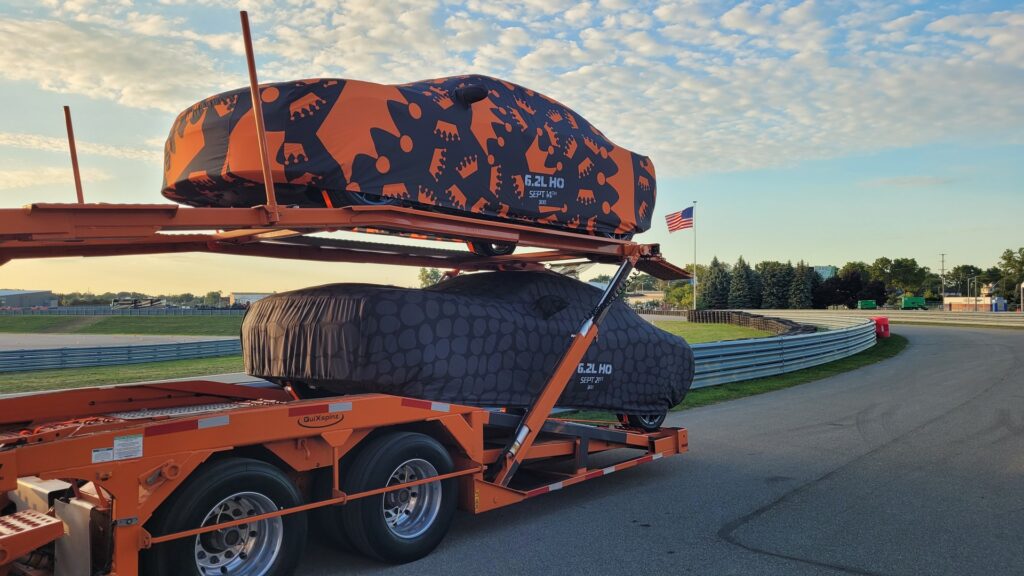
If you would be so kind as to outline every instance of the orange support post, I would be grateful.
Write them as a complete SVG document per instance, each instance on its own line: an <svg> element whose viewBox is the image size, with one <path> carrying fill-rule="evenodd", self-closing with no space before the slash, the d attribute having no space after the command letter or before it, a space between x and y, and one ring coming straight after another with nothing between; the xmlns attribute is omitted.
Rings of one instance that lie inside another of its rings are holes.
<svg viewBox="0 0 1024 576"><path fill-rule="evenodd" d="M630 254L623 262L594 310L572 337L572 342L558 364L554 373L529 409L503 453L502 457L494 464L497 468L491 481L506 488L538 436L543 426L583 357L598 334L598 326L629 276L640 255Z"/></svg>
<svg viewBox="0 0 1024 576"><path fill-rule="evenodd" d="M271 223L276 223L279 219L275 188L271 171L269 153L266 139L265 128L262 110L262 101L259 88L247 11L241 11L240 15L248 69L252 107L256 128L261 166L265 185L267 200L265 207L268 213Z"/></svg>
<svg viewBox="0 0 1024 576"><path fill-rule="evenodd" d="M70 152L78 204L84 204L84 198L77 155L76 145L74 135L69 105L63 107L69 144Z"/></svg>

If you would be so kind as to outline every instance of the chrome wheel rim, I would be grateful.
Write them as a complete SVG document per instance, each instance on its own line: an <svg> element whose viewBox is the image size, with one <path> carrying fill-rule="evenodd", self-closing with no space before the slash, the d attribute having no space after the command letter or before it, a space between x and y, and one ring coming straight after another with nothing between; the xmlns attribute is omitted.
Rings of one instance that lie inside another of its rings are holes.
<svg viewBox="0 0 1024 576"><path fill-rule="evenodd" d="M203 575L262 576L270 571L279 553L283 539L283 525L282 518L278 517L240 525L198 535L194 542L194 560L199 573ZM256 492L240 492L223 499L209 511L201 524L207 526L275 511L277 507L269 497Z"/></svg>
<svg viewBox="0 0 1024 576"><path fill-rule="evenodd" d="M442 496L441 482L437 481L396 490L384 494L382 500L382 512L388 530L397 537L404 539L415 539L431 528L439 513ZM429 461L421 459L410 459L398 466L391 475L387 485L392 486L439 475L436 469Z"/></svg>

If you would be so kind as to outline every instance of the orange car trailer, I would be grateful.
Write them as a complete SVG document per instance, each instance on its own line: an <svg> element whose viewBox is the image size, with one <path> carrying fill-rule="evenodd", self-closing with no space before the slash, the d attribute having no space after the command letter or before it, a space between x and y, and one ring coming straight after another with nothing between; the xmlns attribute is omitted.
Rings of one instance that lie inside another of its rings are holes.
<svg viewBox="0 0 1024 576"><path fill-rule="evenodd" d="M426 555L444 536L456 505L477 514L687 450L687 431L679 427L649 432L613 424L552 419L553 408L590 344L598 337L601 320L635 268L665 279L690 277L661 257L657 246L523 225L392 206L353 206L337 208L296 208L277 205L269 178L266 203L253 208L186 208L175 205L87 204L78 185L74 204L34 204L18 209L0 209L0 263L25 258L203 252L321 261L441 267L458 271L537 269L551 262L578 260L619 264L619 269L592 313L567 340L567 349L545 386L527 411L514 412L379 394L300 398L288 387L258 387L200 380L85 388L0 398L0 575L290 574L302 557L309 516L339 545L385 561L404 562ZM540 250L486 257L472 252L310 236L332 231L384 231L417 237L516 244ZM253 90L257 87L246 18L242 16ZM257 137L266 137L257 113ZM65 111L73 151L70 114Z"/></svg>
<svg viewBox="0 0 1024 576"><path fill-rule="evenodd" d="M0 398L0 495L0 570L21 574L139 574L140 552L157 552L163 544L184 540L200 573L245 573L248 558L285 558L292 535L305 534L305 512L315 510L337 519L358 550L385 560L404 561L423 554L416 546L396 549L371 529L361 533L361 526L392 522L399 536L415 544L418 537L402 533L394 513L414 518L420 535L443 535L454 501L476 514L687 450L686 429L667 428L648 433L618 425L580 423L550 418L553 407L598 331L601 319L635 267L666 279L686 276L661 258L656 246L392 207L279 208L279 222L270 225L263 208L241 209L89 204L39 205L0 210L0 259L75 255L86 256L194 251L319 260L439 266L461 270L530 269L544 262L580 259L621 264L591 316L569 338L568 348L542 392L524 414L378 394L299 399L287 389L192 381L78 389ZM368 228L463 238L509 240L546 250L483 258L469 252L310 237L310 232ZM228 512L212 508L188 525L160 511L197 508L217 475L231 474L232 484L214 503ZM411 443L425 446L419 456L381 473L380 459ZM612 465L592 465L595 454L630 448ZM221 501L245 494L233 510ZM165 232L204 229L220 231L186 234ZM276 482L265 494L256 487ZM216 550L232 556L212 559ZM155 566L156 573L177 574Z"/></svg>

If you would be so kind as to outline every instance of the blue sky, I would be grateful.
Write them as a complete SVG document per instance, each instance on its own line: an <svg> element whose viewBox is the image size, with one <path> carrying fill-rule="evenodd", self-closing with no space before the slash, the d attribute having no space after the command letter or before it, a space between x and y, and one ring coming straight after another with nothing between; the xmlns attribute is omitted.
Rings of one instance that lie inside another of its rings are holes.
<svg viewBox="0 0 1024 576"><path fill-rule="evenodd" d="M546 93L580 112L618 144L651 156L658 171L659 192L654 229L637 239L660 243L673 260L691 260L693 233L666 234L662 216L697 200L699 258L804 260L820 264L908 255L937 270L941 251L949 266L961 263L993 265L1002 249L1024 245L1020 214L1024 212L1024 7L1020 3L976 1L955 2L793 1L745 3L527 0L523 2L482 1L276 0L43 1L9 0L0 7L0 94L0 207L73 199L60 105L72 105L88 201L158 203L162 144L175 113L207 95L245 85L237 9L250 9L262 81L331 76L393 83L471 72L500 76ZM0 286L69 290L223 291L277 290L350 279L414 284L415 269L315 264L211 256L166 256L14 262L0 268Z"/></svg>

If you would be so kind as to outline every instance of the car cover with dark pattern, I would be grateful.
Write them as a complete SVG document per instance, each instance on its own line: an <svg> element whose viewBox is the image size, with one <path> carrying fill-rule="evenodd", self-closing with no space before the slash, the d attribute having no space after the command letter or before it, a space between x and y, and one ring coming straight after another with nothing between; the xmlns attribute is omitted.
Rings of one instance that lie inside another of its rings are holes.
<svg viewBox="0 0 1024 576"><path fill-rule="evenodd" d="M527 221L590 234L629 236L648 229L655 200L655 172L650 159L614 145L599 130L561 103L524 87L490 77L471 75L391 85L340 79L315 79L263 85L261 91L272 174L280 204L318 207L384 201L493 218ZM179 114L165 144L164 197L193 206L247 207L266 203L249 89L240 89L209 97Z"/></svg>
<svg viewBox="0 0 1024 576"><path fill-rule="evenodd" d="M242 343L246 373L274 381L303 383L334 394L383 393L470 405L524 407L530 404L554 370L572 335L597 303L602 292L591 285L551 272L515 271L462 275L422 290L363 284L334 284L276 294L252 304L242 323ZM560 399L559 406L610 410L633 414L657 414L681 402L693 381L694 367L693 353L683 339L660 330L637 315L621 301L615 301L600 327L598 337Z"/></svg>

